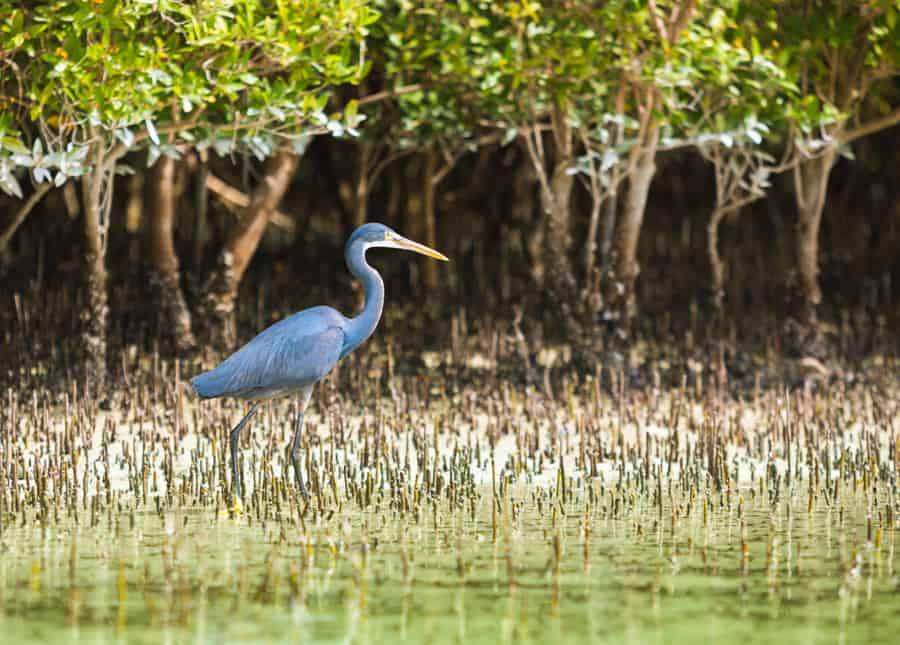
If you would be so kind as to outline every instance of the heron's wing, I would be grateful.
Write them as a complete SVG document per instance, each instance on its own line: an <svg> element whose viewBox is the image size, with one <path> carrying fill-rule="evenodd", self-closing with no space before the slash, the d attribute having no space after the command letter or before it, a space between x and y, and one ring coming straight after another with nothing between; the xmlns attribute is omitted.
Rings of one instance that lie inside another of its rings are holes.
<svg viewBox="0 0 900 645"><path fill-rule="evenodd" d="M200 395L205 397L232 396L250 399L265 399L284 394L316 382L332 370L339 358L344 339L344 331L339 327L334 326L312 332L298 333L287 328L258 337L236 352L215 369L194 379L193 384Z"/></svg>

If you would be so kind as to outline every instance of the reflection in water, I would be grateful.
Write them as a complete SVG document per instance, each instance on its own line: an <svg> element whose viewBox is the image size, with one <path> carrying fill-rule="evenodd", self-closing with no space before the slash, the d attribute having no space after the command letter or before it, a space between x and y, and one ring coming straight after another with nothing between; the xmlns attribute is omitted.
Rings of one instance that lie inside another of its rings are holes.
<svg viewBox="0 0 900 645"><path fill-rule="evenodd" d="M7 642L71 642L124 643L195 642L489 643L598 641L646 643L748 638L759 642L888 641L900 630L900 616L896 611L895 526L866 512L865 491L843 493L841 509L809 508L802 496L769 506L767 498L746 490L738 505L711 494L706 509L684 514L688 501L674 495L662 518L657 507L636 502L614 516L612 502L585 508L579 494L548 517L522 488L505 494L519 500L514 519L505 500L498 517L491 493L474 509L442 509L438 521L413 525L401 514L376 509L308 519L304 530L291 515L261 523L248 516L230 518L211 509L137 514L133 521L86 526L62 519L54 527L7 526L2 537L3 557L0 561L0 626Z"/></svg>

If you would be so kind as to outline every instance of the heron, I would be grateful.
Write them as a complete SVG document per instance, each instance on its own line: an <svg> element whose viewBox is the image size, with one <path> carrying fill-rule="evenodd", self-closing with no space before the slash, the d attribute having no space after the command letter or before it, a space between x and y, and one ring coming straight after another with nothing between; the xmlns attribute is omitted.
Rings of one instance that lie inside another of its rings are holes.
<svg viewBox="0 0 900 645"><path fill-rule="evenodd" d="M368 248L382 247L412 251L438 260L449 261L446 256L429 247L401 236L389 227L378 223L368 223L356 228L345 245L345 260L350 272L364 285L365 301L362 312L349 319L333 308L326 306L317 306L300 311L271 325L211 370L193 377L190 382L195 393L202 399L229 397L249 402L252 406L229 434L234 503L239 509L242 496L241 476L238 464L239 435L263 402L288 396L297 396L297 407L291 451L291 457L297 485L305 499L307 494L301 471L300 456L304 417L315 385L331 372L342 358L358 347L372 335L382 315L385 293L384 284L380 274L365 260Z"/></svg>

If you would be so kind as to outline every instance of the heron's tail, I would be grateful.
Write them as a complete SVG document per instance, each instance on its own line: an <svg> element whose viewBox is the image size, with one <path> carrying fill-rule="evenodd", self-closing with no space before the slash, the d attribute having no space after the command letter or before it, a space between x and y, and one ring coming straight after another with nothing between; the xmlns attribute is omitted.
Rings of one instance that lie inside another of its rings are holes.
<svg viewBox="0 0 900 645"><path fill-rule="evenodd" d="M221 395L222 386L221 381L214 369L196 376L190 380L191 389L196 396L202 399L214 398Z"/></svg>

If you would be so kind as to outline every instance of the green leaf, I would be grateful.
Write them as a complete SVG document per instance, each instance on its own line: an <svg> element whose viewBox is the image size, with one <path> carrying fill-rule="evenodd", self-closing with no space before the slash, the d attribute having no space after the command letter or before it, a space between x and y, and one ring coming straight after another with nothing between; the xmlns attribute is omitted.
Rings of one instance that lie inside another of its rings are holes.
<svg viewBox="0 0 900 645"><path fill-rule="evenodd" d="M145 126L147 130L148 136L155 146L160 146L160 139L156 129L151 119L149 117L145 119Z"/></svg>
<svg viewBox="0 0 900 645"><path fill-rule="evenodd" d="M116 138L123 143L126 147L130 148L133 144L134 140L134 134L127 128L121 128L117 130L116 129L115 134Z"/></svg>
<svg viewBox="0 0 900 645"><path fill-rule="evenodd" d="M0 187L3 191L20 199L24 197L20 186L17 180L5 163L0 163Z"/></svg>

